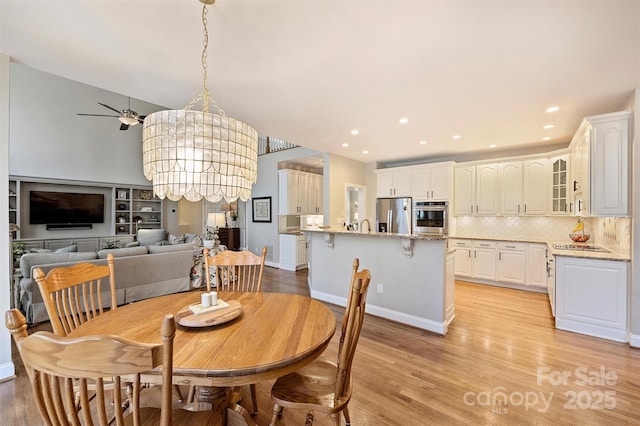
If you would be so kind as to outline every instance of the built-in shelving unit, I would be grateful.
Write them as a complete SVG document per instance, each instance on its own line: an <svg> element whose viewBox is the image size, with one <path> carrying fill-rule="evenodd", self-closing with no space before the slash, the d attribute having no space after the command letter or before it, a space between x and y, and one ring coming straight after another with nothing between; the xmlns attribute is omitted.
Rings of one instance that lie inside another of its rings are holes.
<svg viewBox="0 0 640 426"><path fill-rule="evenodd" d="M56 240L63 244L71 241L87 239L89 246L99 249L106 245L110 245L107 240L112 240L111 244L120 245L132 240L138 229L147 228L162 228L163 201L154 195L151 187L137 186L122 186L85 182L27 179L16 177L10 177L8 201L9 221L22 229L12 233L13 240L24 240L25 244L34 241L37 248L48 248L44 242ZM81 192L85 189L105 194L105 220L97 231L76 233L67 232L63 235L57 235L31 232L28 220L28 206L24 204L28 197L30 188L48 188L50 185L55 190L66 187L72 188L71 192ZM97 237L101 240L89 241Z"/></svg>
<svg viewBox="0 0 640 426"><path fill-rule="evenodd" d="M122 235L135 234L138 229L151 228L158 228L162 227L162 200L154 196L153 191L149 188L142 188L138 187L130 188L118 187L114 189L115 209L115 218L114 223L116 235Z"/></svg>
<svg viewBox="0 0 640 426"><path fill-rule="evenodd" d="M20 203L19 194L20 194L19 187L19 181L13 180L9 180L9 192L8 199L9 219L9 223L17 225L18 227L20 226L19 207ZM12 239L19 239L20 235L20 231L12 231Z"/></svg>

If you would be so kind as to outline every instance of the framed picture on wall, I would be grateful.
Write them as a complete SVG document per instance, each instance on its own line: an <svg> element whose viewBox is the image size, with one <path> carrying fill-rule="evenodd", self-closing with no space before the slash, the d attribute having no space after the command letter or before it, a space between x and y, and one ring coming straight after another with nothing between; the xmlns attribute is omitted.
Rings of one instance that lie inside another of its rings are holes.
<svg viewBox="0 0 640 426"><path fill-rule="evenodd" d="M271 213L271 197L257 197L252 199L252 209L253 213L252 222L272 222Z"/></svg>

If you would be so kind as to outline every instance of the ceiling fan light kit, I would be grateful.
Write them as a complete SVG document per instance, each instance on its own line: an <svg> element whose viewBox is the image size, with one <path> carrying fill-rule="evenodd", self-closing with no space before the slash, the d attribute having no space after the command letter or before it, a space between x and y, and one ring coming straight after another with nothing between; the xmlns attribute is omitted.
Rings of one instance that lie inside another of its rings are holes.
<svg viewBox="0 0 640 426"><path fill-rule="evenodd" d="M119 110L106 104L98 102L98 104L119 114L119 115L90 114L82 113L78 113L78 115L83 116L111 117L117 118L122 123L119 130L127 130L130 126L135 125L142 123L145 117L140 115L136 112L131 109L131 100L129 96L129 107L123 110Z"/></svg>
<svg viewBox="0 0 640 426"><path fill-rule="evenodd" d="M202 18L204 38L202 58L203 74L203 90L185 109L159 111L148 115L143 122L143 170L146 178L152 181L154 192L158 197L176 201L183 197L189 201L195 202L204 198L215 203L223 198L230 202L240 199L245 201L251 198L251 188L257 177L257 160L258 138L257 131L244 122L228 117L215 101L209 97L207 86L207 59L208 36L206 15L208 4L213 4L215 0L199 0L203 3ZM190 109L200 100L203 106L202 112ZM219 111L215 113L209 112L209 102Z"/></svg>

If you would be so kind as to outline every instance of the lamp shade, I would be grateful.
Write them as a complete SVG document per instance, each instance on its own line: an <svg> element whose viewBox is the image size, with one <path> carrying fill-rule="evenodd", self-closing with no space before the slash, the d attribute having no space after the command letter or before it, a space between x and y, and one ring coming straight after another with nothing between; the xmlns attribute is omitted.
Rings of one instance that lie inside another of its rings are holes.
<svg viewBox="0 0 640 426"><path fill-rule="evenodd" d="M207 226L212 227L224 227L225 225L225 217L224 213L208 213L207 220Z"/></svg>
<svg viewBox="0 0 640 426"><path fill-rule="evenodd" d="M251 190L257 176L257 132L248 125L232 118L213 113L185 110L170 110L150 114L145 118L143 128L143 170L146 178L153 181L154 192L159 197L176 201L183 197L189 201L196 202L203 198L215 203L223 198L229 202L239 199L246 201L251 197Z"/></svg>

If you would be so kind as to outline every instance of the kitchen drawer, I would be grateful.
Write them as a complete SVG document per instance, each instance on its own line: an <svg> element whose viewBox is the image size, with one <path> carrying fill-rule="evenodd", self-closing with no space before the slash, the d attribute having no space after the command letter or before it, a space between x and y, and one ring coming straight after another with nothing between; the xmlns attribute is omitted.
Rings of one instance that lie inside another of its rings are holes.
<svg viewBox="0 0 640 426"><path fill-rule="evenodd" d="M527 243L515 242L499 242L498 245L498 249L503 250L518 250L525 251L527 247Z"/></svg>
<svg viewBox="0 0 640 426"><path fill-rule="evenodd" d="M449 242L449 248L461 248L465 247L467 248L471 248L473 243L472 240L454 239L450 239Z"/></svg>
<svg viewBox="0 0 640 426"><path fill-rule="evenodd" d="M498 243L495 241L473 240L473 247L476 248L490 249L494 249L496 248Z"/></svg>

